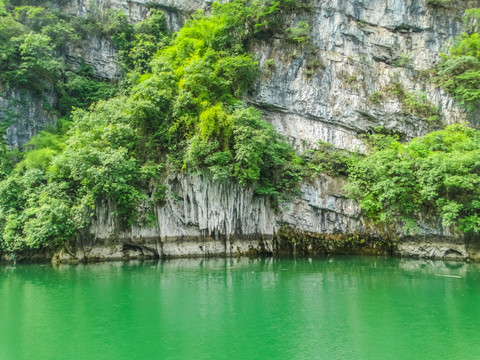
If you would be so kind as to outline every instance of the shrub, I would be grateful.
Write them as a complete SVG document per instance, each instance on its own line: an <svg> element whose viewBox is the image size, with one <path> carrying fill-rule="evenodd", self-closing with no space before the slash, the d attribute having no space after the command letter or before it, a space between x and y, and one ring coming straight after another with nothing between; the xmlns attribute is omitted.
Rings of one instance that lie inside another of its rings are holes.
<svg viewBox="0 0 480 360"><path fill-rule="evenodd" d="M454 0L427 0L426 3L431 6L438 7L447 7L453 4L454 2Z"/></svg>
<svg viewBox="0 0 480 360"><path fill-rule="evenodd" d="M378 91L375 91L371 93L369 97L369 101L375 104L380 104L383 99L384 99L384 94Z"/></svg>
<svg viewBox="0 0 480 360"><path fill-rule="evenodd" d="M399 67L412 67L412 60L408 55L404 54L400 54L396 60L394 64L394 66Z"/></svg>
<svg viewBox="0 0 480 360"><path fill-rule="evenodd" d="M410 92L404 89L403 85L400 83L394 83L390 89L391 93L395 95L402 104L405 110L411 113L416 116L422 117L427 121L432 122L438 120L438 108L431 103L427 98L425 93L418 91Z"/></svg>
<svg viewBox="0 0 480 360"><path fill-rule="evenodd" d="M286 36L287 40L302 44L306 43L310 38L309 34L310 32L310 26L307 22L303 21L301 21L296 25L298 26L287 28L286 32Z"/></svg>
<svg viewBox="0 0 480 360"><path fill-rule="evenodd" d="M348 151L336 149L332 144L321 141L317 141L317 149L308 151L304 156L306 162L306 166L309 173L310 177L325 174L332 176L336 176L340 175L345 176L348 174L348 164L353 154L349 153Z"/></svg>
<svg viewBox="0 0 480 360"><path fill-rule="evenodd" d="M480 181L479 173L480 155L480 132L465 125L451 125L440 131L433 132L421 138L417 138L406 144L401 144L392 137L380 135L375 136L377 144L367 156L353 161L349 168L350 174L347 189L350 197L359 201L366 214L379 222L387 223L396 222L399 217L410 225L419 219L419 214L438 216L442 219L444 226L452 226L466 232L480 231L480 194L478 185Z"/></svg>
<svg viewBox="0 0 480 360"><path fill-rule="evenodd" d="M275 66L275 59L267 59L266 61L265 59L264 65L267 69L274 68Z"/></svg>
<svg viewBox="0 0 480 360"><path fill-rule="evenodd" d="M448 52L441 54L442 60L437 67L437 71L439 83L459 101L464 106L469 110L476 110L480 104L480 53L478 49L480 48L480 39L478 31L478 26L480 18L480 9L471 9L466 11L465 22L466 33L462 33L456 40L456 44L450 48Z"/></svg>

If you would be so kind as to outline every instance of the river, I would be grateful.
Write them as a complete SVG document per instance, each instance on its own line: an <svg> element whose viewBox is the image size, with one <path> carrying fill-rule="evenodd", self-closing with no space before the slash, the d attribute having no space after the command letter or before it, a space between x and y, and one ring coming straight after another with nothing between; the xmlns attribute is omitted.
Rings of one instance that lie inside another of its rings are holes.
<svg viewBox="0 0 480 360"><path fill-rule="evenodd" d="M348 257L314 259L188 259L148 262L108 263L70 266L20 265L0 268L0 360L39 359L331 359L480 359L480 264L400 259Z"/></svg>

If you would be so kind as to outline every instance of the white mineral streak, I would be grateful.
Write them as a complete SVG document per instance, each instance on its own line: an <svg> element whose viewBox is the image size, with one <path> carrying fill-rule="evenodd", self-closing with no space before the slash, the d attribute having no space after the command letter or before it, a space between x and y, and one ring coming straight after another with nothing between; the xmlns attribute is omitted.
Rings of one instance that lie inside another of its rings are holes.
<svg viewBox="0 0 480 360"><path fill-rule="evenodd" d="M167 256L227 254L232 255L248 252L250 248L273 252L272 238L281 225L286 225L302 231L321 233L341 233L362 232L366 230L362 220L359 216L359 208L355 203L345 198L342 193L343 182L329 178L318 179L312 184L308 183L302 184L302 195L293 202L283 204L280 210L274 210L268 200L255 194L251 189L245 189L233 183L218 183L199 176L183 175L171 176L168 181L171 191L164 205L155 208L157 223L150 227L142 226L133 226L128 232L118 232L113 216L114 206L105 203L97 208L96 220L91 229L94 240L89 246L94 248L98 239L102 245L110 242L114 247L121 243L131 243L153 247L158 254Z"/></svg>

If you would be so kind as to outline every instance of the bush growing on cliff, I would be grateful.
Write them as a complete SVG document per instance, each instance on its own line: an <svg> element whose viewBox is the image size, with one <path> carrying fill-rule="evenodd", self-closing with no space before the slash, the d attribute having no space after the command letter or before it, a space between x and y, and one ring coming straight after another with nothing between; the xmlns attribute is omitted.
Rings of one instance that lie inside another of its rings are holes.
<svg viewBox="0 0 480 360"><path fill-rule="evenodd" d="M86 18L72 17L54 10L48 1L42 3L6 1L2 3L0 19L0 81L5 88L22 87L35 90L40 94L46 90L54 90L60 97L59 111L64 115L70 113L72 106L84 108L101 99L111 98L117 91L117 83L96 77L91 67L82 63L78 68L67 66L66 45L80 45L82 39L89 41L94 37L111 39L118 49L118 60L124 72L142 73L151 71L149 64L154 54L168 43L169 36L165 16L162 12L153 9L148 18L134 26L128 23L126 15L121 12L110 10L101 13L92 6Z"/></svg>
<svg viewBox="0 0 480 360"><path fill-rule="evenodd" d="M118 57L119 61L122 66L125 73L132 72L142 73L151 72L150 62L157 51L169 44L171 34L168 29L165 14L161 11L153 9L150 12L149 17L133 26L129 25L124 14L115 12L114 16L122 16L122 20L125 24L125 27L115 28L113 39L119 48Z"/></svg>
<svg viewBox="0 0 480 360"><path fill-rule="evenodd" d="M258 111L248 109L238 100L252 84L258 72L258 62L243 51L243 41L246 35L241 33L231 36L232 25L247 20L230 11L234 8L245 12L244 2L236 1L223 6L215 6L212 16L207 18L200 11L177 33L171 45L158 53L151 65L153 73L144 75L132 92L133 96L141 106L144 116L138 118L139 131L143 134L140 153L148 154L151 160L168 159L171 166L180 167L188 171L207 172L217 180L234 179L244 185L251 184L259 193L273 195L286 194L294 188L300 177L295 171L295 153L262 118ZM291 164L289 172L283 170ZM151 158L152 154L158 158Z"/></svg>
<svg viewBox="0 0 480 360"><path fill-rule="evenodd" d="M480 40L479 31L480 9L471 9L466 11L465 22L467 31L456 39L456 44L450 48L447 53L441 54L442 60L437 67L437 71L440 84L458 100L463 105L470 110L477 109L480 104Z"/></svg>
<svg viewBox="0 0 480 360"><path fill-rule="evenodd" d="M427 121L432 122L438 120L438 108L431 103L427 98L425 93L417 91L407 91L401 83L395 82L388 90L401 102L404 109L409 112L415 115L423 118Z"/></svg>
<svg viewBox="0 0 480 360"><path fill-rule="evenodd" d="M327 174L331 176L344 176L348 175L348 165L354 155L348 151L336 149L332 144L321 141L317 141L317 149L308 151L304 155L306 164L307 174L312 177L321 175L322 174Z"/></svg>
<svg viewBox="0 0 480 360"><path fill-rule="evenodd" d="M229 35L234 37L231 39L237 43L244 42L250 38L267 38L276 33L285 34L285 16L294 12L307 12L311 10L312 6L311 0L234 0L224 4L216 3L213 4L213 13L217 16L223 17L227 22L227 27L230 31L226 32L225 40ZM303 21L295 28L290 29L301 33L299 38L307 37L309 30L308 25Z"/></svg>
<svg viewBox="0 0 480 360"><path fill-rule="evenodd" d="M63 59L55 56L55 52L62 44L60 34L64 35L63 41L69 41L73 35L73 29L61 19L45 8L37 6L20 6L0 17L0 37L2 41L0 47L0 81L8 86L29 86L41 91L49 87L52 82L58 79L64 65ZM55 36L55 40L49 36Z"/></svg>
<svg viewBox="0 0 480 360"><path fill-rule="evenodd" d="M82 63L76 71L66 71L64 75L65 81L57 84L59 99L58 109L62 115L69 114L73 108L82 108L84 109L101 99L107 99L112 97L117 93L117 89L115 85L109 82L96 80L93 69L89 64Z"/></svg>
<svg viewBox="0 0 480 360"><path fill-rule="evenodd" d="M139 188L139 184L142 180L141 164L134 156L138 138L137 133L130 124L131 102L124 98L120 98L107 102L100 102L92 113L78 110L74 113L74 121L69 130L64 129L55 134L45 132L32 139L29 145L34 147L0 185L0 228L4 247L11 250L33 247L51 246L63 243L90 224L97 199L109 199L116 203L116 213L122 224L126 225L135 218L136 206L144 197Z"/></svg>
<svg viewBox="0 0 480 360"><path fill-rule="evenodd" d="M302 44L310 40L309 32L310 34L310 26L307 22L303 21L300 21L297 26L288 28L286 29L287 39L291 41L298 42L296 43Z"/></svg>
<svg viewBox="0 0 480 360"><path fill-rule="evenodd" d="M447 7L454 3L454 0L428 0L425 2L429 5L437 7Z"/></svg>
<svg viewBox="0 0 480 360"><path fill-rule="evenodd" d="M74 96L75 90L67 91L70 85L74 86L70 80L70 75L76 71L66 71L65 47L69 43L74 43L79 40L78 33L66 19L68 18L48 8L40 6L29 6L25 5L14 7L12 2L7 2L5 14L0 17L0 81L4 88L25 88L36 91L40 94L46 90L54 90L61 96L68 92L75 106L87 106L94 101L110 96L113 92L114 86L94 78L93 74L85 74L82 68L75 74L78 81L90 82L90 89L96 86L110 89L103 92L93 91L88 96L82 95L78 97ZM71 104L68 109L61 105L63 115L71 111Z"/></svg>
<svg viewBox="0 0 480 360"><path fill-rule="evenodd" d="M388 136L378 135L374 139L376 144L369 155L352 163L347 189L350 197L359 201L366 214L379 222L394 222L399 217L410 223L418 220L419 214L440 216L444 226L453 226L465 232L475 232L480 230L480 149L480 132L465 125L454 125L413 140L405 145Z"/></svg>

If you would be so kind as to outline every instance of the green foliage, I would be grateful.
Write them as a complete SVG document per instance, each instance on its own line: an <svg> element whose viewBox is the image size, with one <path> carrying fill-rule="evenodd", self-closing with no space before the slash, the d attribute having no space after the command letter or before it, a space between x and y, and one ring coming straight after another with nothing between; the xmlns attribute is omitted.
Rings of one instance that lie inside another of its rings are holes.
<svg viewBox="0 0 480 360"><path fill-rule="evenodd" d="M11 172L13 169L18 157L18 153L13 151L9 150L7 145L3 142L0 145L0 180L2 180L8 176Z"/></svg>
<svg viewBox="0 0 480 360"><path fill-rule="evenodd" d="M115 85L106 81L100 81L96 79L93 72L93 68L89 65L84 63L80 65L76 71L65 71L65 81L58 84L58 91L60 95L59 106L60 113L64 115L69 113L73 107L86 108L97 101L103 99L107 99L115 95L117 89Z"/></svg>
<svg viewBox="0 0 480 360"><path fill-rule="evenodd" d="M453 4L454 2L454 0L427 0L426 3L431 6L438 7L447 7Z"/></svg>
<svg viewBox="0 0 480 360"><path fill-rule="evenodd" d="M380 222L394 222L399 217L410 223L418 219L418 214L440 216L444 226L452 226L466 232L480 231L480 194L479 189L480 175L480 132L465 125L451 125L440 131L433 132L421 138L415 139L405 145L388 136L377 136L376 145L367 157L356 159L350 166L349 184L347 188L350 197L360 202L367 215Z"/></svg>
<svg viewBox="0 0 480 360"><path fill-rule="evenodd" d="M305 65L305 69L303 73L308 77L312 76L318 69L325 70L326 67L322 60L318 57L318 50L319 49L314 46L311 46L307 47L307 56Z"/></svg>
<svg viewBox="0 0 480 360"><path fill-rule="evenodd" d="M76 37L72 28L62 19L46 8L35 6L20 6L13 8L12 12L6 11L4 15L0 17L0 81L9 86L26 86L41 91L49 87L52 82L58 81L64 66L64 60L56 56L56 52L69 41L73 41Z"/></svg>
<svg viewBox="0 0 480 360"><path fill-rule="evenodd" d="M69 44L78 44L81 39L88 39L94 36L111 38L119 50L118 60L125 72L131 72L137 75L151 71L149 63L155 53L168 43L168 32L164 13L156 10L151 11L150 17L134 26L128 23L126 15L118 11L109 10L101 12L91 5L87 18L71 17L53 10L46 0L42 6L30 6L19 2L21 6L15 6L17 2L10 1L8 6L3 6L4 15L0 17L0 82L9 87L18 86L36 90L40 93L47 89L54 89L60 96L59 110L64 115L71 111L72 106L84 108L101 99L105 99L114 96L116 84L103 81L94 77L93 69L83 63L78 69L66 69L65 47Z"/></svg>
<svg viewBox="0 0 480 360"><path fill-rule="evenodd" d="M33 84L37 84L40 80L39 79L50 81L54 80L59 76L59 72L63 66L62 62L54 57L54 48L51 44L51 40L47 35L31 33L28 33L24 38L23 42L19 47L22 63L18 72L18 74L22 77L18 79L20 85Z"/></svg>
<svg viewBox="0 0 480 360"><path fill-rule="evenodd" d="M136 212L136 206L143 197L137 186L140 176L140 170L139 161L133 157L133 147L136 143L137 133L127 124L118 122L113 125L101 115L110 114L114 111L118 111L121 115L125 115L125 106L118 102L104 104L100 103L96 112L85 116L81 112L75 114L74 126L70 133L70 138L64 151L53 159L49 171L55 179L55 182L61 181L68 182L71 188L76 194L74 201L74 207L82 211L80 218L85 218L94 209L95 199L106 199L112 201L116 204L116 211L123 225L127 225L133 219ZM117 116L112 116L111 119L119 120ZM85 127L90 130L85 132ZM117 108L111 108L114 104Z"/></svg>
<svg viewBox="0 0 480 360"><path fill-rule="evenodd" d="M479 2L478 0L427 0L426 3L430 6L434 8L446 9L451 10L463 10L471 8L478 7L480 3Z"/></svg>
<svg viewBox="0 0 480 360"><path fill-rule="evenodd" d="M304 156L305 161L308 174L311 177L315 177L322 174L327 174L331 176L344 176L348 175L348 165L354 155L348 151L336 149L332 144L320 141L318 141L316 149L308 151Z"/></svg>
<svg viewBox="0 0 480 360"><path fill-rule="evenodd" d="M302 1L252 1L235 0L224 5L214 4L211 17L207 17L201 12L195 13L173 39L168 39L164 13L153 10L149 19L133 27L127 24L124 14L112 12L102 14L104 22L88 28L89 18L72 24L73 29L84 23L86 30L112 37L119 49L119 59L128 75L123 95L110 98L115 91L113 85L95 80L91 67L84 64L74 71L64 71L62 61L51 55L61 46L48 36L54 32L49 11L41 8L17 9L19 28L10 27L11 31L17 32L12 53L6 58L17 60L17 67L11 69L14 76L24 68L25 85L39 79L51 81L61 80L56 89L61 96L59 110L68 115L74 105L71 126L61 122L58 131L43 132L31 140L22 160L11 170L5 167L4 180L0 182L0 245L11 251L30 247L56 246L87 231L99 203L104 202L114 209L120 226L128 226L138 219L137 210L140 204L162 204L167 197L167 189L161 180L166 169L206 174L219 181L234 181L253 188L257 194L269 196L275 201L294 195L304 171L303 161L276 131L263 120L260 112L243 104L240 100L253 83L258 73L258 61L243 51L247 39L279 29L277 22L287 9L301 9ZM149 214L146 222L153 222L156 218Z"/></svg>
<svg viewBox="0 0 480 360"><path fill-rule="evenodd" d="M59 119L58 123L55 129L44 130L30 140L25 147L30 150L24 154L23 158L16 166L16 171L24 171L27 169L39 169L44 171L48 169L51 163L53 157L62 152L66 148L67 132L71 125L71 121L64 119Z"/></svg>
<svg viewBox="0 0 480 360"><path fill-rule="evenodd" d="M324 70L326 67L322 60L317 58L318 57L310 57L307 62L305 66L306 69L309 70L315 71L316 70L319 68Z"/></svg>
<svg viewBox="0 0 480 360"><path fill-rule="evenodd" d="M148 18L131 28L125 20L125 29L116 29L114 38L119 48L119 58L120 62L123 66L125 72L136 72L141 74L147 72L151 72L150 63L154 54L160 49L168 45L170 37L170 33L168 29L165 14L159 10L152 9Z"/></svg>
<svg viewBox="0 0 480 360"><path fill-rule="evenodd" d="M358 79L358 75L356 74L351 76L350 76L345 79L347 80L345 80L347 84L351 84L356 82Z"/></svg>
<svg viewBox="0 0 480 360"><path fill-rule="evenodd" d="M375 104L380 104L383 99L384 99L384 94L378 91L375 91L371 93L369 97L369 101Z"/></svg>
<svg viewBox="0 0 480 360"><path fill-rule="evenodd" d="M266 69L271 69L275 67L275 59L267 59L266 61L265 59L264 65Z"/></svg>
<svg viewBox="0 0 480 360"><path fill-rule="evenodd" d="M287 194L294 189L301 177L301 172L297 158L293 150L275 131L272 126L261 119L261 114L252 108L236 110L232 116L234 144L233 148L235 163L233 164L235 176L241 184L254 183L257 193L268 195Z"/></svg>
<svg viewBox="0 0 480 360"><path fill-rule="evenodd" d="M425 93L417 91L410 92L405 89L401 83L394 83L389 90L392 94L394 94L397 98L402 104L405 110L411 113L416 116L424 118L427 121L432 122L438 120L438 108L431 103L427 98Z"/></svg>
<svg viewBox="0 0 480 360"><path fill-rule="evenodd" d="M457 46L451 49L449 54L443 54L443 60L437 69L441 85L448 91L454 95L457 100L463 105L472 110L476 109L480 103L480 70L480 53L478 50L480 47L480 41L478 32L471 35L463 34Z"/></svg>
<svg viewBox="0 0 480 360"><path fill-rule="evenodd" d="M168 186L163 184L157 186L154 193L154 197L153 199L156 204L160 205L166 200L168 191Z"/></svg>
<svg viewBox="0 0 480 360"><path fill-rule="evenodd" d="M235 179L243 185L251 184L260 193L277 197L293 190L300 177L298 168L292 164L286 173L282 171L296 160L294 152L261 117L260 113L250 108L246 108L237 100L252 84L258 72L258 62L248 55L239 52L242 47L241 41L246 36L237 33L237 38L229 36L232 24L239 20L227 11L242 2L237 1L222 7L216 5L212 16L208 18L199 12L178 32L170 47L158 53L152 64L153 73L140 82L133 92L150 115L149 122L155 121L161 132L141 131L150 137L146 144L151 150L153 145L157 152L175 154L177 159L170 158L170 164L180 163L185 170L206 172L217 180ZM141 124L151 129L150 124ZM237 11L245 11L243 6Z"/></svg>
<svg viewBox="0 0 480 360"><path fill-rule="evenodd" d="M480 32L480 8L476 7L478 8L469 8L465 10L465 15L463 19L465 33L470 34L476 33Z"/></svg>
<svg viewBox="0 0 480 360"><path fill-rule="evenodd" d="M464 106L469 110L476 110L480 104L480 42L479 31L480 9L471 9L466 11L465 22L465 27L467 32L461 34L456 40L456 44L450 48L447 53L441 54L442 60L437 67L437 73L439 77L439 83L459 101Z"/></svg>
<svg viewBox="0 0 480 360"><path fill-rule="evenodd" d="M400 54L396 60L394 64L394 66L399 67L411 67L412 65L412 59L406 54Z"/></svg>
<svg viewBox="0 0 480 360"><path fill-rule="evenodd" d="M122 97L108 102L100 102L92 112L75 110L72 127L62 122L56 133L44 132L33 138L28 145L33 148L16 166L10 176L0 183L0 221L4 246L12 250L30 247L54 246L69 240L89 225L98 199L104 199L115 204L117 216L123 225L127 225L135 216L138 202L146 197L139 191L139 184L142 179L142 171L139 161L134 157L138 136L130 124L131 101Z"/></svg>
<svg viewBox="0 0 480 360"><path fill-rule="evenodd" d="M293 41L298 43L301 44L305 43L310 40L310 35L309 37L310 30L310 26L307 22L303 21L301 21L296 25L298 26L287 28L286 33L287 37L286 35L287 40Z"/></svg>
<svg viewBox="0 0 480 360"><path fill-rule="evenodd" d="M46 7L25 5L15 7L15 2L9 2L9 6L5 8L4 16L0 16L0 81L5 88L16 87L23 87L36 91L40 94L47 89L56 91L60 98L59 109L62 114L68 114L73 106L80 107L86 107L99 99L110 97L115 93L114 86L94 78L92 70L83 65L76 71L67 71L65 66L66 60L63 55L65 46L69 43L78 41L79 37L64 15L57 13Z"/></svg>
<svg viewBox="0 0 480 360"><path fill-rule="evenodd" d="M58 17L44 7L36 6L20 6L14 8L13 13L14 17L16 21L22 24L32 31L38 33L45 27L55 24L59 20Z"/></svg>
<svg viewBox="0 0 480 360"><path fill-rule="evenodd" d="M226 25L229 31L225 32L224 38L219 37L220 42L228 42L232 41L237 44L244 44L248 38L254 37L261 39L269 39L274 34L278 33L283 34L285 31L284 27L286 16L293 13L309 12L312 8L311 0L235 0L225 4L214 3L212 13L226 21ZM300 32L299 38L308 35L309 30L309 26L306 22L302 21L296 30Z"/></svg>
<svg viewBox="0 0 480 360"><path fill-rule="evenodd" d="M8 14L6 10L6 8L5 4L3 0L0 0L0 16L7 16Z"/></svg>
<svg viewBox="0 0 480 360"><path fill-rule="evenodd" d="M33 169L21 174L15 173L0 184L0 218L2 222L2 233L3 247L12 250L21 249L25 247L36 248L48 245L52 245L66 241L73 235L73 225L69 217L71 206L62 189L63 184L47 184L44 173L40 170Z"/></svg>

